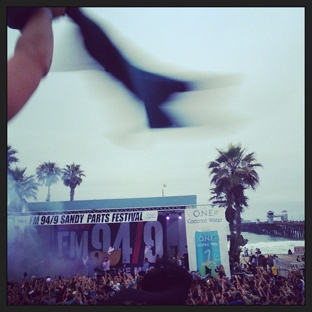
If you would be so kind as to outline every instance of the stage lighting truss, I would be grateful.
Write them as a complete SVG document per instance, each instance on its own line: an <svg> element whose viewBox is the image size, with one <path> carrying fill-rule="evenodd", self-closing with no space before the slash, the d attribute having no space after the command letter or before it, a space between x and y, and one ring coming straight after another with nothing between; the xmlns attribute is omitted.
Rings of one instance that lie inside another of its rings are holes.
<svg viewBox="0 0 312 312"><path fill-rule="evenodd" d="M56 214L60 215L61 214L68 214L91 213L107 213L116 212L114 213L123 212L149 211L158 211L159 215L169 215L170 212L174 214L179 213L179 220L182 215L185 209L190 209L188 208L196 209L197 207L208 206L206 205L181 205L179 206L165 206L143 207L136 207L114 208L92 209L69 210L59 211L36 211L14 212L8 212L8 216L24 215L44 215L48 214L52 215Z"/></svg>

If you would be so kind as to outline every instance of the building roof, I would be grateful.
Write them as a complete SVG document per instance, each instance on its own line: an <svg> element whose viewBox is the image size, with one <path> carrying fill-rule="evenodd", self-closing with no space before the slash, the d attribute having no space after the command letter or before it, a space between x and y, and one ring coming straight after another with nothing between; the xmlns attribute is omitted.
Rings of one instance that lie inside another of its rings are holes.
<svg viewBox="0 0 312 312"><path fill-rule="evenodd" d="M65 201L51 202L35 202L27 203L28 211L33 212L55 211L82 210L110 209L123 208L134 208L161 207L197 205L197 195L187 195L185 196L169 196L159 197L137 198L106 199L98 200Z"/></svg>

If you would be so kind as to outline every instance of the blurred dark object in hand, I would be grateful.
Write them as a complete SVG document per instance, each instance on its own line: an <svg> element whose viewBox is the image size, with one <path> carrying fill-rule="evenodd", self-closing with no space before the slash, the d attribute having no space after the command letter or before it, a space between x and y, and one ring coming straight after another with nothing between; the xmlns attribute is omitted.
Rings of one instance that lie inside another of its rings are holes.
<svg viewBox="0 0 312 312"><path fill-rule="evenodd" d="M39 7L8 7L7 10L7 25L9 28L21 30L24 26L31 15L35 13L38 8Z"/></svg>
<svg viewBox="0 0 312 312"><path fill-rule="evenodd" d="M122 304L135 304L158 305L185 305L192 282L192 277L190 273L182 267L165 261L162 266L148 271L138 282L138 289L128 289L122 290L112 298L103 302L103 304L119 305Z"/></svg>

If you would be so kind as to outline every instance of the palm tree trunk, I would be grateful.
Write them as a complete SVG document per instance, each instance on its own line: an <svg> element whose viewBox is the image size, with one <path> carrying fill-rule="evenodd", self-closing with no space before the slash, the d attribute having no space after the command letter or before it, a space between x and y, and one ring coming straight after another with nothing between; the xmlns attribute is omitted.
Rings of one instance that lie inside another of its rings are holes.
<svg viewBox="0 0 312 312"><path fill-rule="evenodd" d="M236 224L236 232L238 237L242 236L241 235L241 207L238 207L237 209Z"/></svg>
<svg viewBox="0 0 312 312"><path fill-rule="evenodd" d="M70 188L70 201L73 201L74 199L75 188Z"/></svg>
<svg viewBox="0 0 312 312"><path fill-rule="evenodd" d="M235 244L236 236L235 232L234 223L232 222L229 223L230 235L230 247L229 254L230 258L232 258L234 263L235 262L237 261L234 261L235 251Z"/></svg>
<svg viewBox="0 0 312 312"><path fill-rule="evenodd" d="M240 263L240 251L241 251L240 247L240 243L241 239L240 240L241 234L241 209L238 204L237 206L236 204L235 221L235 230L236 230L234 243L233 244L233 248L232 253L233 251L233 258L236 260L234 261Z"/></svg>
<svg viewBox="0 0 312 312"><path fill-rule="evenodd" d="M50 186L48 186L48 192L46 200L48 202L50 202L50 196L51 198L50 190Z"/></svg>

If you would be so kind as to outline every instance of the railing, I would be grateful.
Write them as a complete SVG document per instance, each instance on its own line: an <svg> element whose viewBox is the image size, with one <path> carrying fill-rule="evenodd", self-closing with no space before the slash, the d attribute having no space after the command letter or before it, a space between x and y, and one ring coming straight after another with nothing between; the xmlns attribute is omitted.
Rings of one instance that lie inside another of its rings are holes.
<svg viewBox="0 0 312 312"><path fill-rule="evenodd" d="M249 232L259 234L264 234L274 236L286 237L292 239L296 239L300 240L305 238L305 221L297 221L293 222L289 221L283 222L276 222L272 223L266 222L258 222L260 223L254 222L243 223L241 228L243 232Z"/></svg>

